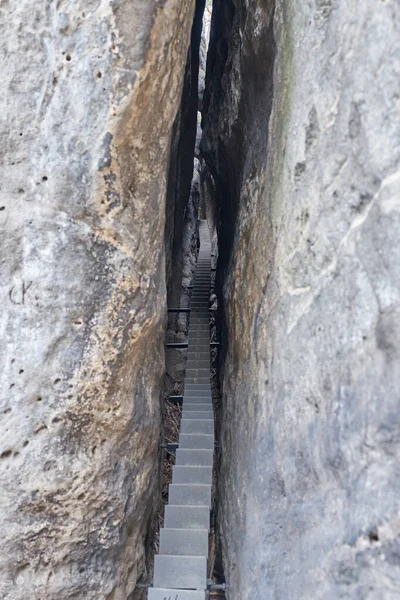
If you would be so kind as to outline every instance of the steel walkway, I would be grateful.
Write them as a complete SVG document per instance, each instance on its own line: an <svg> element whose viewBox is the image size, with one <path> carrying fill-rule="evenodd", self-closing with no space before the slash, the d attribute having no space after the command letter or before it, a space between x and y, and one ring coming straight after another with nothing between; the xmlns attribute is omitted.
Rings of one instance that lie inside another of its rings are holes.
<svg viewBox="0 0 400 600"><path fill-rule="evenodd" d="M191 303L190 320L182 415L179 440L172 480L169 490L169 503L165 508L164 528L160 532L159 554L155 558L153 588L148 589L148 600L204 600L207 586L207 569L214 445L214 418L210 379L210 346L209 299L211 284L211 244L208 226L205 220L199 222L200 246Z"/></svg>

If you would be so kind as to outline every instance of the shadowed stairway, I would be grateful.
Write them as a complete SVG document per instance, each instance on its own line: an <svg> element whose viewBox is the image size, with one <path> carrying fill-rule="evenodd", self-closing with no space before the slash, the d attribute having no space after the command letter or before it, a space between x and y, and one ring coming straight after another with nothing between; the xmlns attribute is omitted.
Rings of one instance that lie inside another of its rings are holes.
<svg viewBox="0 0 400 600"><path fill-rule="evenodd" d="M154 578L154 587L148 590L148 600L204 600L207 586L207 569L214 445L214 422L210 378L210 346L209 301L211 281L211 245L207 221L199 221L200 246L191 303L189 334L181 426L175 465L173 471L172 483L169 487L169 503L165 508L164 528L160 532L160 553L155 557Z"/></svg>

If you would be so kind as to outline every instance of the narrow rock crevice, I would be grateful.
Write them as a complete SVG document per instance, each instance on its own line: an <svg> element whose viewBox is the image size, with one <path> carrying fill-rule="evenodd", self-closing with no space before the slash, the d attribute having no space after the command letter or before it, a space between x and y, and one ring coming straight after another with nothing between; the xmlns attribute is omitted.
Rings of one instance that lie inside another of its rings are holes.
<svg viewBox="0 0 400 600"><path fill-rule="evenodd" d="M214 0L202 116L203 133L200 146L203 167L202 174L203 199L211 226L218 244L216 251L216 291L218 299L216 318L217 328L221 333L222 346L217 365L219 382L223 385L228 360L228 373L239 363L240 343L232 334L237 327L235 322L243 313L240 306L236 315L229 319L226 312L230 307L226 303L226 286L233 275L235 239L239 214L243 218L255 209L251 193L246 194L246 186L260 178L267 158L269 123L273 99L273 73L276 48L273 31L274 2L264 2L256 14L243 3L226 2ZM242 598L237 588L241 573L233 575L232 564L240 554L241 533L247 522L241 518L243 502L247 495L246 488L227 489L226 478L236 470L237 455L250 452L249 440L236 438L231 430L233 426L230 416L232 408L227 393L223 394L217 421L217 435L222 444L218 462L219 500L216 507L217 541L223 541L217 552L216 572L222 582L225 568L232 591L227 593L229 597ZM229 337L233 337L235 356L227 357ZM246 242L250 249L252 232L248 230Z"/></svg>
<svg viewBox="0 0 400 600"><path fill-rule="evenodd" d="M211 389L194 350L190 378L207 380L207 411L214 418L218 450L214 461L212 514L208 574L215 584L227 583L227 600L334 600L351 598L396 600L400 590L400 476L400 378L399 179L400 17L398 2L331 0L119 0L111 2L62 1L51 4L23 0L0 4L0 24L3 33L0 150L3 160L0 209L1 296L0 401L0 597L5 600L79 598L90 600L143 600L152 578L152 560L175 457L165 460L164 441L177 441L182 408L167 397L182 394L187 353L182 348L165 350L165 342L184 342L188 337L188 313L167 313L165 308L188 307L197 296L203 315L190 326L208 354L208 319L212 341L210 369ZM199 218L206 229L207 265L199 260ZM195 269L207 271L207 288L192 291ZM209 277L211 313L207 318Z"/></svg>

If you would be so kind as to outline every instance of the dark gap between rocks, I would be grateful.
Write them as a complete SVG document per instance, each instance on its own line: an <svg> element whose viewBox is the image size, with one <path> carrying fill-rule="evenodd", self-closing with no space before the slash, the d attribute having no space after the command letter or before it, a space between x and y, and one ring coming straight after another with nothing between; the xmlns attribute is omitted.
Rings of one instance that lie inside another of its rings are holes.
<svg viewBox="0 0 400 600"><path fill-rule="evenodd" d="M200 153L201 130L201 114L205 89L206 65L212 10L212 0L197 0L183 85L181 105L173 125L170 153L170 162L167 189L165 235L166 257L167 307L189 307L199 245L198 219L207 219L211 228L212 246L212 268L217 267L218 251L215 211L215 187L211 173ZM164 404L162 408L164 417L164 443L178 443L182 406L168 401L169 396L182 395L185 374L186 350L166 349L165 362ZM168 487L172 480L172 470L175 460L175 453L164 449L162 453L162 463L161 502L155 530L150 540L147 576L141 580L152 583L154 558L159 549L159 529L163 526L164 508L168 501ZM219 448L215 452L213 484L213 502L209 543L209 563L208 578L217 583L224 583L220 545L217 536L217 485L216 476L219 466ZM166 342L184 342L188 338L189 313L168 313ZM220 430L220 394L217 373L219 349L211 347L211 382L214 401L216 432ZM217 297L215 293L215 269L212 274L210 297L210 307L216 312L210 312L210 341L218 341L217 328ZM212 591L209 598L225 598L222 591ZM146 597L138 592L137 600L141 600Z"/></svg>

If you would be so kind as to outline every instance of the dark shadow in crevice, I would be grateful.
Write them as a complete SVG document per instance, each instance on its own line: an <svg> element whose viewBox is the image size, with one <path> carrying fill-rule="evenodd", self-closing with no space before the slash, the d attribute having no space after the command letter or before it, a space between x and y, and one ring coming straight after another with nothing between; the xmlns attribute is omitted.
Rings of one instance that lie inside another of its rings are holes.
<svg viewBox="0 0 400 600"><path fill-rule="evenodd" d="M215 287L218 299L218 311L216 317L216 324L222 344L218 364L218 380L222 385L229 334L223 292L225 283L232 269L232 260L235 249L235 233L243 199L241 195L243 183L253 180L267 162L268 132L273 100L273 75L276 50L273 26L275 6L275 0L265 0L259 2L262 13L255 16L255 11L247 12L245 3L228 0L214 0L203 103L202 120L203 133L200 150L207 169L212 176L215 195L208 201L213 204L208 213L214 215L218 241L218 258ZM223 580L223 557L221 545L216 554L215 577ZM222 426L227 429L230 424L224 422L223 402L217 421L217 435L219 440ZM217 528L221 520L218 516L219 507L217 502L214 515ZM260 19L256 24L250 21L254 18ZM219 481L223 480L223 474L218 473ZM257 40L253 37L257 28ZM234 461L235 457L230 455L229 460ZM219 530L216 537L220 539Z"/></svg>

